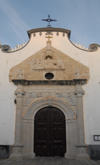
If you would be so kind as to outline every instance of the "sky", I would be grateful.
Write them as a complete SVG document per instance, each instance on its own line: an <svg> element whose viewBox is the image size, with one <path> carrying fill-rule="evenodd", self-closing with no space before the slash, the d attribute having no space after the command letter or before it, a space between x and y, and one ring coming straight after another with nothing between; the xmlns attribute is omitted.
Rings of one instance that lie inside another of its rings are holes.
<svg viewBox="0 0 100 165"><path fill-rule="evenodd" d="M63 28L70 30L71 30L71 35L70 40L75 43L81 44L87 48L88 48L91 43L95 43L100 44L100 0L0 0L0 41L2 45L8 45L12 48L13 48L17 45L23 44L27 42L29 39L27 33L27 31L35 28L47 27L48 22L41 21L41 19L44 19L48 18L48 14L50 14L50 18L58 20L56 22L52 22L51 25L52 27Z"/></svg>

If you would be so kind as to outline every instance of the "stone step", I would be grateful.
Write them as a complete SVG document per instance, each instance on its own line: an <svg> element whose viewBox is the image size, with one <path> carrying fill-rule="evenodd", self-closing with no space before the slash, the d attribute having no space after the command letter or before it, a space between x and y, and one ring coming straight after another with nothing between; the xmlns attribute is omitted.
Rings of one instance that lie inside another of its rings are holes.
<svg viewBox="0 0 100 165"><path fill-rule="evenodd" d="M67 159L62 157L36 157L35 159L31 159L17 160L8 160L10 159L2 160L0 161L0 165L98 165L97 163L91 160L89 161L85 161L85 160L83 161L71 159Z"/></svg>

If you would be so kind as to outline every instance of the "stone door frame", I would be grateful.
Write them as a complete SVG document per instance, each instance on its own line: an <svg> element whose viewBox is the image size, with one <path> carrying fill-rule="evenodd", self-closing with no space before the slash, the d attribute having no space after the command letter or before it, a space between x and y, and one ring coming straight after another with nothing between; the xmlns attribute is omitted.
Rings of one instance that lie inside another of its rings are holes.
<svg viewBox="0 0 100 165"><path fill-rule="evenodd" d="M77 83L74 93L76 95L77 99L77 105L76 103L77 114L67 102L61 99L53 97L47 97L40 99L37 100L31 103L24 112L23 114L22 111L22 107L23 97L25 94L24 90L23 92L22 89L22 85L18 85L18 87L15 93L16 95L17 102L16 109L16 119L15 138L15 142L13 146L12 147L12 153L10 157L12 159L20 159L33 157L34 159L35 155L34 150L33 151L34 145L34 135L33 137L34 131L34 118L36 113L41 109L45 107L51 106L55 107L59 109L64 113L66 121L66 150L65 157L68 158L85 159L89 159L89 157L87 154L87 147L85 144L84 136L83 107L83 96L84 92L82 89L82 85L78 84Z"/></svg>
<svg viewBox="0 0 100 165"><path fill-rule="evenodd" d="M67 126L66 129L66 143L72 139L70 137L72 132L69 133L70 134L69 137L68 136L67 132L68 132L69 124L67 123L71 123L71 126L69 127L73 127L74 121L76 124L76 116L73 109L67 104L63 100L56 98L50 97L46 97L48 98L43 98L38 100L34 102L30 105L22 116L23 117L23 121L27 126L27 122L30 123L31 130L30 128L26 130L26 131L25 135L27 140L26 144L28 144L28 146L26 145L24 146L23 151L25 158L26 156L26 151L27 153L28 155L29 153L30 148L31 150L30 156L31 155L33 155L34 158L35 154L34 152L33 154L34 142L34 138L33 134L34 130L34 122L35 114L41 109L45 107L46 107L50 106L55 107L59 109L64 113L66 121ZM74 152L75 148L74 143L70 148L70 141L66 146L66 151L67 149L66 157L68 153L68 150L70 150L71 147ZM28 134L29 136L29 129L30 131L30 140L29 139L27 136ZM28 152L27 152L27 148L29 147ZM30 145L29 144L28 142L30 141ZM75 129L74 131L76 132ZM32 131L33 129L33 133Z"/></svg>

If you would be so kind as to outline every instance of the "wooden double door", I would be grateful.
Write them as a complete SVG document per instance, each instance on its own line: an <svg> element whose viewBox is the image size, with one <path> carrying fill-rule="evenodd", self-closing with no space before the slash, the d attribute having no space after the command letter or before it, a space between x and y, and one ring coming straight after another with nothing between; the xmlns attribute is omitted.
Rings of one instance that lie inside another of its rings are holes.
<svg viewBox="0 0 100 165"><path fill-rule="evenodd" d="M40 110L39 110L35 116L34 131L34 151L37 157L38 156L64 156L64 155L66 151L66 138L65 121L65 117L62 111L54 107L46 107Z"/></svg>

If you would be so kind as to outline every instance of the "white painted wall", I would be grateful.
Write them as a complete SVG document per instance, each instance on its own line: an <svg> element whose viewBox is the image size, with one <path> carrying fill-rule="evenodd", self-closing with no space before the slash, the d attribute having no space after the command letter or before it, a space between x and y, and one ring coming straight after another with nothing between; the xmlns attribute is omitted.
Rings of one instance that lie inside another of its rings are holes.
<svg viewBox="0 0 100 165"><path fill-rule="evenodd" d="M52 44L52 46L58 49L66 54L72 58L89 67L90 71L90 78L88 84L84 85L83 88L85 90L84 101L84 116L85 134L86 144L100 144L99 142L97 142L93 141L93 135L100 135L100 83L100 49L99 49L95 52L90 52L84 51L75 47L69 40L67 36L63 37L61 32L58 37L54 31L53 36L52 40L51 38ZM18 64L35 53L41 49L46 46L47 37L46 39L45 37L45 33L42 33L42 37L37 33L35 37L32 35L28 44L22 49L21 50L10 53L3 53L0 49L0 145L10 145L14 143L14 139L15 119L15 106L14 101L15 97L14 92L16 90L16 86L11 82L9 82L9 70L14 66Z"/></svg>

